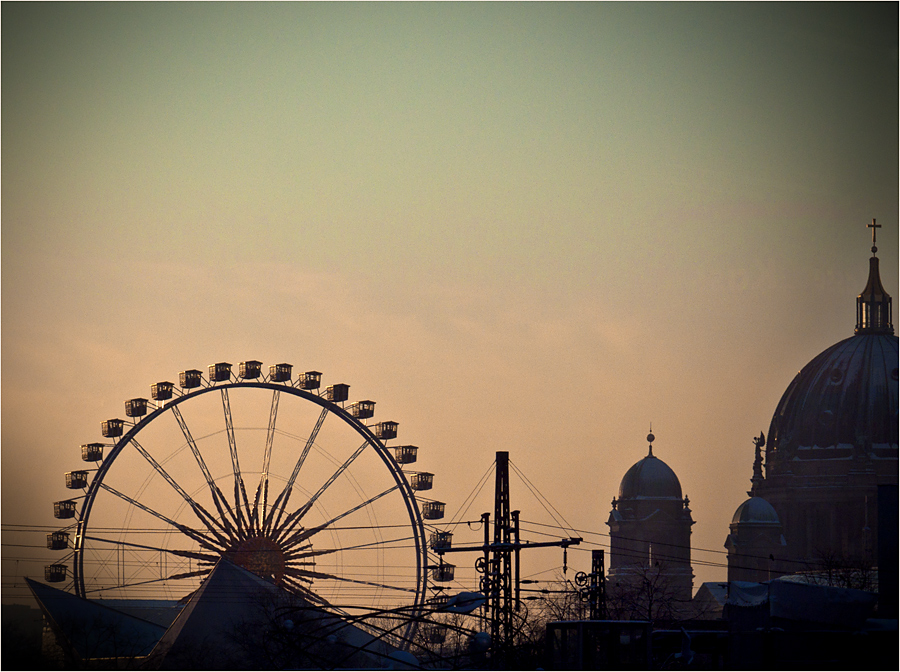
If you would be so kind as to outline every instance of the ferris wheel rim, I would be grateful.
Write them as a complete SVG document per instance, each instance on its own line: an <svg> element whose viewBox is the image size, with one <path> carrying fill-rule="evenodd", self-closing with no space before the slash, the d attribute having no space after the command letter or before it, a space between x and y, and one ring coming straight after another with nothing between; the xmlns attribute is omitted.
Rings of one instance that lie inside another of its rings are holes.
<svg viewBox="0 0 900 672"><path fill-rule="evenodd" d="M362 448L367 446L373 448L388 470L404 503L415 543L416 574L415 581L415 597L409 608L417 612L424 608L427 590L427 547L423 521L415 493L410 485L405 473L388 451L388 447L363 423L336 402L291 384L262 380L209 381L195 388L185 389L177 396L162 403L137 420L116 440L111 449L101 462L85 493L75 530L73 582L76 595L86 599L84 563L86 534L90 527L91 510L99 492L105 476L120 454L146 426L166 412L189 400L217 390L238 389L256 389L282 392L316 404L329 413L333 414L362 437L364 443Z"/></svg>

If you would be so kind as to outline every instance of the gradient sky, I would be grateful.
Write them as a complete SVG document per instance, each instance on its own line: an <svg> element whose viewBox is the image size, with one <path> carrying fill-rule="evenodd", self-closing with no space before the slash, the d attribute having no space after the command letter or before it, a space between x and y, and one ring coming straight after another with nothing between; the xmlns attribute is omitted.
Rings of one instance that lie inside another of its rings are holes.
<svg viewBox="0 0 900 672"><path fill-rule="evenodd" d="M407 4L91 4L3 3L2 13L2 524L53 525L52 502L67 497L62 473L80 466L79 445L99 439L100 421L123 414L123 399L147 395L149 384L219 361L289 362L351 386L351 398L377 400L377 418L398 420L402 442L421 446L420 468L436 473L435 496L455 511L502 449L575 528L602 533L621 476L646 453L645 436L652 421L656 454L676 470L694 511L695 582L725 579L723 546L732 514L749 490L754 444L791 379L813 356L854 331L855 297L865 286L871 237L865 225L877 217L883 285L898 297L898 10L896 4ZM3 596L12 598L14 574L27 572L14 547L3 547ZM512 501L526 520L539 520L539 505L515 482ZM587 549L569 554L574 570L589 570ZM471 510L473 518L492 507L488 488Z"/></svg>

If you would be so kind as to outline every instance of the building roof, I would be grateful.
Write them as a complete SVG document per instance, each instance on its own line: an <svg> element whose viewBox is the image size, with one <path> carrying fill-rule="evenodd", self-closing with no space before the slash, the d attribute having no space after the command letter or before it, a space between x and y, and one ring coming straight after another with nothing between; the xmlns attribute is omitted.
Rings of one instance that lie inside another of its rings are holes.
<svg viewBox="0 0 900 672"><path fill-rule="evenodd" d="M764 499L760 497L752 497L740 505L736 510L731 523L748 523L761 524L780 525L780 521L774 508Z"/></svg>
<svg viewBox="0 0 900 672"><path fill-rule="evenodd" d="M777 406L769 430L769 450L793 452L802 449L851 448L855 446L878 444L897 451L898 421L898 338L892 334L857 334L830 347L816 357L800 371L788 387ZM860 428L865 428L865 435L860 434Z"/></svg>
<svg viewBox="0 0 900 672"><path fill-rule="evenodd" d="M294 667L312 663L317 666L380 667L397 650L385 641L345 619L223 558L215 566L159 641L150 656L161 669L223 669L233 667L237 669L258 669L272 665Z"/></svg>
<svg viewBox="0 0 900 672"><path fill-rule="evenodd" d="M61 646L75 662L93 659L119 658L136 659L148 655L166 630L162 625L129 615L94 600L88 600L50 586L25 578L27 583Z"/></svg>
<svg viewBox="0 0 900 672"><path fill-rule="evenodd" d="M674 471L664 462L653 455L651 446L650 454L632 466L625 474L620 484L618 498L623 499L682 499L682 491L680 483Z"/></svg>
<svg viewBox="0 0 900 672"><path fill-rule="evenodd" d="M724 608L728 598L728 582L703 582L691 601L691 605L697 615L698 620L714 621L723 619Z"/></svg>

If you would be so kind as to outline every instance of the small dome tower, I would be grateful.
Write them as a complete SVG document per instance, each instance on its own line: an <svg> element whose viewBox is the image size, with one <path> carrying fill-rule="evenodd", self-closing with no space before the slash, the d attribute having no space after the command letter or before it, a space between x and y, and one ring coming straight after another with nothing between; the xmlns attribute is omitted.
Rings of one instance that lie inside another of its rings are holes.
<svg viewBox="0 0 900 672"><path fill-rule="evenodd" d="M648 455L631 467L621 481L618 497L612 500L612 508L607 523L610 529L609 593L615 602L617 591L620 595L634 590L647 579L661 582L659 595L667 594L670 609L674 604L689 602L692 596L693 576L690 557L690 535L693 522L688 498L682 495L681 485L674 471L653 453L652 446L655 437L651 432L647 438L649 444ZM640 616L640 608L634 614ZM663 614L649 614L655 617Z"/></svg>
<svg viewBox="0 0 900 672"><path fill-rule="evenodd" d="M728 581L740 581L763 582L776 578L784 572L779 571L786 544L782 531L782 526L776 511L770 504L760 497L752 497L740 505L735 512L730 527L730 533L726 539L725 546L728 552Z"/></svg>

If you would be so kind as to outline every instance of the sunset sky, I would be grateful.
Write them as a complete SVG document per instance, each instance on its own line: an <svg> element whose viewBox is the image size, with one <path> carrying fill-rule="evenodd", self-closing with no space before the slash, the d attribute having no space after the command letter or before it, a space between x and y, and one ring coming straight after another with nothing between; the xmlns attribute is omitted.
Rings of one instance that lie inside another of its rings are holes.
<svg viewBox="0 0 900 672"><path fill-rule="evenodd" d="M723 545L733 513L750 487L754 436L767 429L779 398L798 370L823 349L853 333L856 295L865 287L873 217L877 219L883 286L898 297L898 49L896 4L582 4L4 3L2 12L2 496L4 600L23 594L15 576L36 571L13 560L45 553L9 546L43 539L11 535L9 525L53 526L52 503L68 496L62 474L81 467L79 445L100 439L100 421L124 415L123 400L148 395L150 384L216 362L255 359L323 372L323 384L350 383L350 398L376 400L376 419L399 421L401 442L421 446L419 468L436 473L433 495L455 512L502 449L575 529L602 533L624 471L647 454L646 435L652 421L655 454L675 470L692 505L695 583L725 579ZM511 495L524 520L542 521L540 504L515 480ZM588 572L590 547L568 553L570 567ZM470 511L473 518L492 508L490 485ZM558 552L522 575L562 564Z"/></svg>

